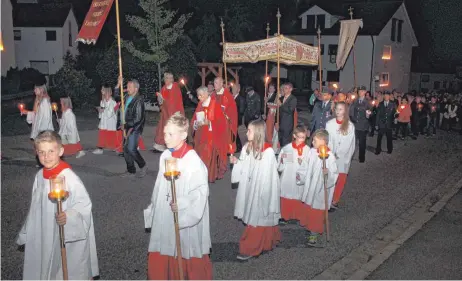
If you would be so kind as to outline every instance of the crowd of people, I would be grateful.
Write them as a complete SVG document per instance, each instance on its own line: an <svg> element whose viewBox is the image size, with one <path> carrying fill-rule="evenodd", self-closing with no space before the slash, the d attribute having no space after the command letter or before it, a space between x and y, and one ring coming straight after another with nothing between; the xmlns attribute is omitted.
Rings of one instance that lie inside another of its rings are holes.
<svg viewBox="0 0 462 281"><path fill-rule="evenodd" d="M357 140L359 144L359 163L365 163L366 138L378 132L376 154L382 153L382 137L387 137L387 153L393 153L393 139L435 134L437 126L450 131L457 121L461 123L460 96L424 96L394 92L376 93L373 98L365 87L360 87L357 92L347 94L314 91L311 123L306 126L298 120L297 99L292 93L293 87L291 83L282 84L279 100L275 85L268 85L268 94L262 100L252 87L246 88L244 97L240 93L240 85L226 86L218 76L211 85L197 88L197 100L190 92L186 93L197 106L191 121L185 116L181 91L171 73L164 73L165 84L157 95L161 110L154 141L154 151L160 153L159 173L154 184L151 202L144 212L145 228L152 228L149 241L147 274L149 280L179 279L177 249L178 245L175 236L174 216L178 217L179 237L182 253L183 279L212 280L212 264L209 257L211 246L209 215L209 184L223 179L226 172L231 169L231 182L238 184L235 205L234 216L246 225L239 242L238 260L248 260L274 248L282 238L280 228L293 220L307 230L306 245L315 247L319 242L319 236L327 230L326 213L338 208L347 179ZM52 104L44 86L37 86L35 92L37 97L32 110L21 109L32 126L31 138L42 168L35 177L30 211L16 243L26 245L23 279L56 279L63 275L57 240L58 226L64 226L68 253L69 279L88 279L99 274L94 236L91 201L83 183L61 156L72 154L82 158L83 154L70 98L61 98L62 116L58 133L54 132L52 121ZM116 102L112 96L112 88L105 85L101 89L102 99L97 111L100 119L97 149L92 152L101 155L104 149L117 150L121 147L128 171L121 176L130 177L145 177L148 166L139 151L146 117L143 98L139 93L140 86L136 80L130 80L126 86L127 96L123 102ZM56 215L54 205L48 200L49 178L65 176L69 197L63 204L63 212ZM164 177L169 159L175 159L177 168L181 175L176 181L176 199L171 191L169 179ZM118 86L123 86L120 78Z"/></svg>

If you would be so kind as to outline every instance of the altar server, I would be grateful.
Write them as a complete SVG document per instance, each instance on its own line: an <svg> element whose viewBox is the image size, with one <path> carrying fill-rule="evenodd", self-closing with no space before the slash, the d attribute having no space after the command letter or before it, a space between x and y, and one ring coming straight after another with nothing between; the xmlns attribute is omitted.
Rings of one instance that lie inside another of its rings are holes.
<svg viewBox="0 0 462 281"><path fill-rule="evenodd" d="M178 264L176 256L176 245L174 223L174 212L178 212L184 277L187 280L212 280L212 265L209 257L211 245L209 221L209 206L208 202L209 190L206 167L197 154L186 142L188 134L189 122L181 113L177 112L169 118L164 129L164 138L167 149L160 155L159 172L155 184L150 206L144 210L145 228L152 228L149 242L148 269L148 280L164 280L179 279L178 272ZM173 157L177 159L177 165L180 175L175 182L176 188L177 204L172 203L171 182L164 177L165 168L165 160Z"/></svg>
<svg viewBox="0 0 462 281"><path fill-rule="evenodd" d="M59 134L62 140L63 145L64 149L64 156L76 155L76 158L84 157L85 153L81 145L78 130L76 124L76 118L72 110L72 103L70 97L61 98L61 103L62 117L59 121Z"/></svg>
<svg viewBox="0 0 462 281"><path fill-rule="evenodd" d="M108 85L104 85L101 90L102 98L100 104L97 108L99 115L100 122L99 125L98 140L97 149L92 152L95 154L103 154L103 149L115 150L118 144L116 141L117 137L116 133L117 119L117 105L116 101L112 98L112 89Z"/></svg>
<svg viewBox="0 0 462 281"><path fill-rule="evenodd" d="M34 103L33 111L24 110L24 108L21 112L21 116L23 114L27 114L27 123L32 124L32 128L30 138L33 139L42 131L49 130L54 130L52 120L52 111L51 107L50 98L48 95L47 90L45 85L35 86L34 91L36 97Z"/></svg>
<svg viewBox="0 0 462 281"><path fill-rule="evenodd" d="M258 256L264 251L272 250L281 238L280 230L278 224L280 217L280 183L277 170L277 162L274 151L271 147L271 144L265 142L266 130L264 121L260 120L256 120L251 122L248 127L247 135L248 141L244 146L240 154L239 159L232 155L230 157L230 162L234 164L231 181L239 184L236 201L234 216L243 221L246 225L244 232L240 239L238 260L246 260Z"/></svg>
<svg viewBox="0 0 462 281"><path fill-rule="evenodd" d="M320 146L328 144L329 136L326 130L320 129L313 134L313 146L310 150L307 157L308 169L303 190L302 199L304 203L304 211L303 216L300 221L300 224L306 228L310 233L307 239L308 245L316 245L319 234L323 233L325 221L324 220L324 213L326 209L324 191L324 175L327 175L327 182L328 196L327 209L329 209L332 199L335 184L338 176L338 172L335 157L332 152L328 152L329 157L326 160L326 169L322 167L323 162L319 157L318 150Z"/></svg>
<svg viewBox="0 0 462 281"><path fill-rule="evenodd" d="M68 276L70 280L89 280L99 275L99 271L92 214L92 203L83 183L67 163L60 160L64 152L60 136L52 131L44 131L37 136L34 141L37 154L43 167L36 175L32 191L31 205L25 222L16 240L18 245L25 245L25 252L23 274L23 280L62 280L63 276L60 248L59 230L58 225L63 225L67 257ZM62 203L63 211L60 215L56 214L57 209L56 204L49 200L48 195L50 191L50 178L57 175L65 177L65 184L70 196Z"/></svg>
<svg viewBox="0 0 462 281"><path fill-rule="evenodd" d="M283 220L280 224L285 224L290 220L299 220L303 209L303 203L301 202L301 198L303 190L303 184L306 174L308 168L307 163L307 155L310 149L306 144L306 140L309 135L309 133L306 127L299 125L294 129L293 136L294 141L291 143L283 147L278 158L278 171L281 172L281 216Z"/></svg>
<svg viewBox="0 0 462 281"><path fill-rule="evenodd" d="M335 105L335 112L336 118L327 122L326 129L329 135L329 139L328 146L335 157L338 170L339 173L332 201L331 208L336 209L338 208L338 203L343 192L351 162L355 149L355 126L349 119L348 106L343 102L337 102Z"/></svg>

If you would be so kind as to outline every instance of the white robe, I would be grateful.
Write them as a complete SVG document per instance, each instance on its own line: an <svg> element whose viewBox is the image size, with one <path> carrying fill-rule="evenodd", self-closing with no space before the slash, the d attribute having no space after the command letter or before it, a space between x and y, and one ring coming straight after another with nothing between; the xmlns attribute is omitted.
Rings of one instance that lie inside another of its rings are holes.
<svg viewBox="0 0 462 281"><path fill-rule="evenodd" d="M23 275L23 280L63 280L60 247L59 227L56 222L55 215L57 211L57 204L52 202L48 198L50 187L49 180L43 178L43 170L40 170L36 175L33 187L31 205L26 221L19 234L17 240L18 245L25 245L25 251ZM65 169L59 174L65 176L65 183L70 197L62 203L63 209L66 213L67 221L64 227L64 231L67 256L67 263L69 280L89 280L94 276L98 276L99 272L92 214L92 204L88 194L80 178L70 169Z"/></svg>
<svg viewBox="0 0 462 281"><path fill-rule="evenodd" d="M116 131L117 121L117 114L114 108L117 103L113 100L115 99L110 98L109 100L101 100L100 105L101 108L104 108L103 112L99 114L100 121L98 129L103 130Z"/></svg>
<svg viewBox="0 0 462 281"><path fill-rule="evenodd" d="M341 134L339 130L341 125L337 124L336 119L332 119L326 123L326 129L329 134L329 139L328 146L331 151L336 158L336 162L339 173L349 174L348 173L351 163L352 158L355 150L355 128L353 123L349 121L349 126L348 130L347 135Z"/></svg>
<svg viewBox="0 0 462 281"><path fill-rule="evenodd" d="M177 160L178 168L181 174L175 183L177 199L181 246L182 254L183 258L188 259L193 257L197 258L201 258L205 255L210 253L211 244L209 218L209 209L208 198L209 194L208 175L207 169L205 165L194 150L191 150L185 154L183 158ZM172 256L176 256L176 245L173 213L170 204L172 200L171 183L164 177L165 167L165 160L172 157L170 150L165 150L162 154L160 158L159 172L156 180L150 205L144 211L145 228L152 228L149 243L149 252L158 252L162 255Z"/></svg>
<svg viewBox="0 0 462 281"><path fill-rule="evenodd" d="M231 179L232 183L239 183L235 204L234 216L242 220L245 224L253 226L276 226L281 216L280 211L280 182L277 170L277 162L273 148L267 148L262 154L262 159L257 161L251 152L249 155L245 152L248 146L248 142L242 149L238 162L234 165Z"/></svg>
<svg viewBox="0 0 462 281"><path fill-rule="evenodd" d="M31 111L27 112L27 123L32 124L32 128L30 138L35 139L40 132L44 131L49 130L53 131L54 129L52 121L52 111L50 102L49 98L43 98L37 107L37 112Z"/></svg>
<svg viewBox="0 0 462 281"><path fill-rule="evenodd" d="M310 149L306 144L303 148L303 151L301 156L298 155L298 151L292 147L292 142L283 147L278 157L278 171L282 172L281 177L281 197L289 199L294 199L301 200L303 191L303 186L308 168L307 156ZM286 155L286 158L282 159L283 155ZM301 165L298 160L298 159L302 160ZM300 180L297 180L297 174L298 176Z"/></svg>
<svg viewBox="0 0 462 281"><path fill-rule="evenodd" d="M325 210L324 193L324 177L322 171L322 161L318 155L317 149L311 148L307 156L308 168L307 175L304 186L302 201L314 209ZM326 160L326 168L329 170L327 183L328 193L328 202L329 210L332 200L335 186L338 176L338 172L335 158L331 152L329 152L329 156Z"/></svg>
<svg viewBox="0 0 462 281"><path fill-rule="evenodd" d="M67 109L64 113L63 111L62 117L59 121L59 135L61 136L63 144L75 144L79 142L80 140L76 124L76 118L74 114L71 109Z"/></svg>

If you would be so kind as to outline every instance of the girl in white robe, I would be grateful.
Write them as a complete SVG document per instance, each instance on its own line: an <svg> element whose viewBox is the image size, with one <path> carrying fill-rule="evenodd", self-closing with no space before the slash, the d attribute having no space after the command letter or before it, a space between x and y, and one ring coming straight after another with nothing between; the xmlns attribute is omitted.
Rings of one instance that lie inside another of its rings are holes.
<svg viewBox="0 0 462 281"><path fill-rule="evenodd" d="M34 107L32 111L22 110L21 114L27 114L27 123L32 124L32 128L30 138L35 139L38 134L43 131L48 130L54 130L52 120L52 110L51 106L50 99L47 93L46 86L42 85L43 86L37 86L33 89L36 96L34 103Z"/></svg>
<svg viewBox="0 0 462 281"><path fill-rule="evenodd" d="M150 205L144 211L145 228L152 228L149 243L148 268L148 280L178 280L179 278L176 254L176 244L174 222L174 212L178 213L181 247L183 263L184 280L212 280L212 265L209 257L211 246L209 219L209 207L208 200L209 192L207 168L198 155L186 142L190 122L179 111L169 118L164 129L165 142L168 149L161 154L158 175L155 183ZM178 170L181 174L175 182L176 188L177 204L172 203L171 183L164 176L165 168L165 159L176 158Z"/></svg>
<svg viewBox="0 0 462 281"><path fill-rule="evenodd" d="M294 141L291 143L283 147L278 158L278 171L281 172L281 216L283 220L281 220L280 224L285 224L290 220L300 220L303 209L303 204L301 200L303 189L303 182L308 168L307 163L307 155L310 149L306 144L306 140L309 134L309 133L305 126L297 126L294 131L293 134Z"/></svg>
<svg viewBox="0 0 462 281"><path fill-rule="evenodd" d="M78 131L76 123L76 118L72 110L72 103L69 97L61 98L62 117L59 121L59 134L61 137L64 149L64 156L76 155L76 158L84 157L85 153L81 145Z"/></svg>
<svg viewBox="0 0 462 281"><path fill-rule="evenodd" d="M313 148L311 148L307 156L308 169L302 196L302 200L304 203L304 213L300 223L303 226L311 233L307 238L308 245L315 245L317 241L319 234L323 233L324 227L325 225L324 216L326 209L324 187L324 174L327 174L327 187L328 193L327 210L329 210L333 195L335 183L337 182L338 172L335 157L332 152L328 152L328 157L326 160L326 169L323 171L323 160L320 159L318 150L320 146L327 145L329 136L326 130L320 129L313 134Z"/></svg>
<svg viewBox="0 0 462 281"><path fill-rule="evenodd" d="M335 157L338 170L339 173L333 196L331 207L335 209L338 208L338 203L343 192L351 162L355 149L355 128L353 123L349 121L348 106L343 102L338 102L335 106L336 119L333 119L327 122L326 129L329 134L329 147Z"/></svg>
<svg viewBox="0 0 462 281"><path fill-rule="evenodd" d="M278 224L280 217L280 182L277 170L277 162L274 151L269 143L265 143L266 130L264 121L260 120L249 123L247 134L248 142L243 148L239 158L230 155L230 162L234 164L231 181L234 183L239 183L236 199L234 216L243 221L246 225L245 231L241 237L240 242L238 260L246 260L259 255L264 251L272 250L275 245L280 241L281 237L280 230Z"/></svg>
<svg viewBox="0 0 462 281"><path fill-rule="evenodd" d="M52 131L46 131L39 134L35 140L36 148L41 164L45 167L37 172L32 191L31 205L25 222L15 242L19 245L25 245L23 280L63 280L58 221L63 218L56 215L57 209L56 204L49 200L48 195L50 191L50 178L54 176L63 176L69 196L62 204L63 208L65 245L66 245L68 274L69 280L89 280L93 277L99 275L92 211L92 203L83 183L67 163L59 160L63 153L63 149L59 135Z"/></svg>
<svg viewBox="0 0 462 281"><path fill-rule="evenodd" d="M117 138L116 134L117 130L116 125L117 127L117 104L112 97L112 89L108 85L104 85L101 90L102 95L102 99L100 105L97 109L99 113L99 117L100 121L99 125L98 140L97 149L92 152L95 154L103 154L103 149L116 150L118 143L116 142Z"/></svg>

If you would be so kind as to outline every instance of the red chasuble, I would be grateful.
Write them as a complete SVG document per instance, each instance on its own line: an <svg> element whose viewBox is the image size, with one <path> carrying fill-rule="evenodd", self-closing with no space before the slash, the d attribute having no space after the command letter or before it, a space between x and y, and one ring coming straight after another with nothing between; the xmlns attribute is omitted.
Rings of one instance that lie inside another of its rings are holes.
<svg viewBox="0 0 462 281"><path fill-rule="evenodd" d="M230 92L227 88L224 88L224 93L221 95L217 95L215 91L213 95L216 97L217 102L220 104L223 111L226 117L227 121L229 127L228 128L232 133L234 136L233 142L236 142L238 117L236 103L234 98ZM228 145L231 142L229 141Z"/></svg>
<svg viewBox="0 0 462 281"><path fill-rule="evenodd" d="M201 126L194 132L194 148L203 162L204 162L208 169L209 182L214 182L219 177L218 170L220 163L227 160L227 149L229 144L227 131L226 120L220 105L216 100L215 96L213 94L210 98L210 104L205 108L200 101L197 107L195 113L191 121L191 128L196 120L196 113L203 111L206 113L207 118L211 124L212 132L207 125Z"/></svg>
<svg viewBox="0 0 462 281"><path fill-rule="evenodd" d="M164 135L163 131L166 123L169 118L175 113L179 111L184 115L184 109L183 105L182 94L178 83L174 82L171 89L169 89L164 85L161 90L161 94L165 102L160 107L161 110L160 117L158 124L156 128L155 137L155 142L156 144L165 146Z"/></svg>

